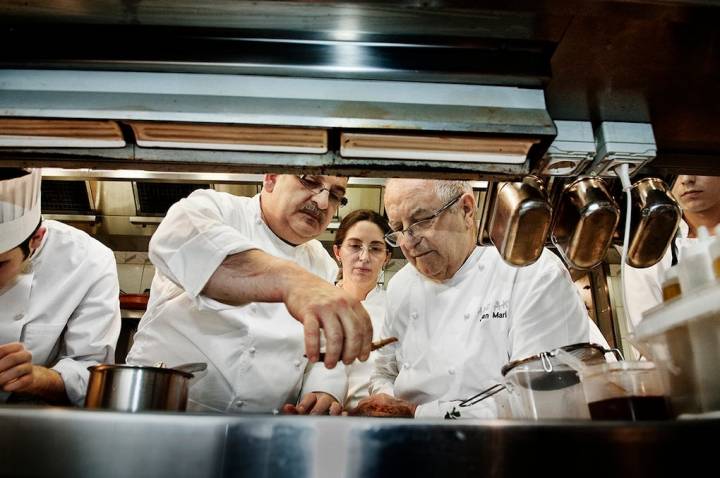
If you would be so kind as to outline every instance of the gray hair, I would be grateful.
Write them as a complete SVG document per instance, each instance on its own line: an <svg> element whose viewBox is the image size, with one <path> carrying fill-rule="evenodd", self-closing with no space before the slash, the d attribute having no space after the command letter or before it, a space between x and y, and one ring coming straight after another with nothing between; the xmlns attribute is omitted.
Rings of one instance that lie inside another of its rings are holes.
<svg viewBox="0 0 720 478"><path fill-rule="evenodd" d="M459 195L467 193L473 193L471 183L468 181L438 180L432 180L434 190L442 202L447 202Z"/></svg>
<svg viewBox="0 0 720 478"><path fill-rule="evenodd" d="M448 202L460 194L469 193L474 193L470 181L445 180L433 179L427 179L427 181L439 199L443 202ZM385 187L387 190L391 183L405 181L405 179L399 178L388 178L385 183Z"/></svg>

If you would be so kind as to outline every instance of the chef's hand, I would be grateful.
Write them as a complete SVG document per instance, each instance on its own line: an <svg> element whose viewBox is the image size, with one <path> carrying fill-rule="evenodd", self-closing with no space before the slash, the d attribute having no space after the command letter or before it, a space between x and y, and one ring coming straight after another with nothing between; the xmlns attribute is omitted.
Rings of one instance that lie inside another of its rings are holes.
<svg viewBox="0 0 720 478"><path fill-rule="evenodd" d="M0 345L0 386L4 392L14 392L21 391L32 385L33 379L33 374L32 355L30 351L26 350L23 344L15 342L15 343Z"/></svg>
<svg viewBox="0 0 720 478"><path fill-rule="evenodd" d="M324 329L325 341L325 356L324 363L327 368L334 368L340 358L346 365L351 363L357 358L364 362L369 357L373 331L369 315L360 302L341 288L332 285L316 276L308 274L308 279L292 284L286 292L284 301L290 314L304 325L306 355L311 362L315 362L319 359L320 349L320 329Z"/></svg>
<svg viewBox="0 0 720 478"><path fill-rule="evenodd" d="M24 393L34 395L54 403L66 403L67 399L64 382L59 373L54 370L32 364L32 354L20 343L14 343L0 345L0 389L5 392Z"/></svg>
<svg viewBox="0 0 720 478"><path fill-rule="evenodd" d="M347 412L347 415L354 416L389 417L394 417L413 418L415 414L416 405L410 402L404 400L398 399L386 394L376 394L363 399L358 404L355 408Z"/></svg>
<svg viewBox="0 0 720 478"><path fill-rule="evenodd" d="M284 405L282 410L283 414L312 415L340 415L342 411L342 407L338 401L331 395L323 392L310 392L303 397L297 405L288 404Z"/></svg>

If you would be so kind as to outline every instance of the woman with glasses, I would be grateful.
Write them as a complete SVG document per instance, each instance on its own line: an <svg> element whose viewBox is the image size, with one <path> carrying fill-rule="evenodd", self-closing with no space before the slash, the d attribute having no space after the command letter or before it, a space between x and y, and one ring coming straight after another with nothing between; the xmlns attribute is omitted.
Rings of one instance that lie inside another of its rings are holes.
<svg viewBox="0 0 720 478"><path fill-rule="evenodd" d="M370 210L356 210L345 217L336 233L333 250L340 267L338 286L360 301L370 315L374 332L374 340L380 339L379 335L385 315L385 292L378 284L378 276L390 259L391 250L384 240L384 235L391 231L386 220L379 214ZM367 396L370 377L373 370L374 351L366 362L356 362L347 367L348 377L348 391L344 405L346 409L357 405L358 401Z"/></svg>

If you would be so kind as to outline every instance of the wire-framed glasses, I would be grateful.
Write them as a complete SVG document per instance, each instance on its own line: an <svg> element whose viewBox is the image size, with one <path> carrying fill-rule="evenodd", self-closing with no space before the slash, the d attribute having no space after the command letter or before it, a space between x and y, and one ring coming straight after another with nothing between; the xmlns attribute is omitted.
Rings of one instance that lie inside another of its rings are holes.
<svg viewBox="0 0 720 478"><path fill-rule="evenodd" d="M344 195L345 194L344 190L333 189L325 187L321 181L314 176L306 175L296 176L301 184L315 195L319 194L324 191L328 191L329 197L329 201L334 204L344 206L347 204L348 200Z"/></svg>
<svg viewBox="0 0 720 478"><path fill-rule="evenodd" d="M398 246L400 239L406 237L404 236L416 237L431 228L434 222L434 219L447 210L461 198L464 194L459 194L454 198L436 211L429 217L415 222L403 230L390 232L384 236L386 242L394 247Z"/></svg>

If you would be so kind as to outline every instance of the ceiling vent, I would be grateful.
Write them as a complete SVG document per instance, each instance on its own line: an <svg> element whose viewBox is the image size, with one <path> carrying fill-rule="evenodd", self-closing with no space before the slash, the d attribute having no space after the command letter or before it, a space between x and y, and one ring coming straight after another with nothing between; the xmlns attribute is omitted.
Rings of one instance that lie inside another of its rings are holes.
<svg viewBox="0 0 720 478"><path fill-rule="evenodd" d="M50 180L44 179L41 184L41 190L42 212L50 214L90 214L93 212L92 197L86 181L70 180L72 181L56 180Z"/></svg>
<svg viewBox="0 0 720 478"><path fill-rule="evenodd" d="M169 208L179 200L186 197L197 189L207 189L211 186L207 184L158 183L137 181L133 183L136 202L136 207L138 215L143 216L164 216Z"/></svg>
<svg viewBox="0 0 720 478"><path fill-rule="evenodd" d="M0 118L0 147L54 147L111 148L124 147L126 143L119 125L112 121L72 120L47 119L10 118Z"/></svg>

